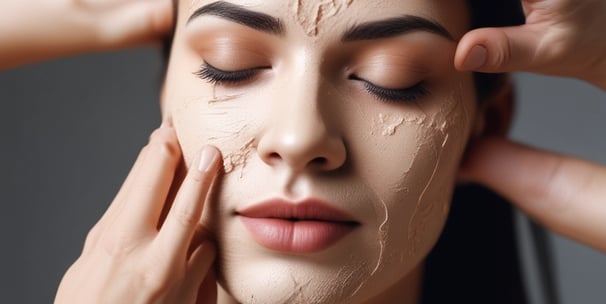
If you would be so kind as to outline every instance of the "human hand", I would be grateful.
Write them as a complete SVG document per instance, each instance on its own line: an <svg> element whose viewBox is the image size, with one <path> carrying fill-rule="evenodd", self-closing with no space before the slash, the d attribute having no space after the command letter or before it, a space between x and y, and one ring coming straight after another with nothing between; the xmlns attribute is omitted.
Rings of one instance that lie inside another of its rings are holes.
<svg viewBox="0 0 606 304"><path fill-rule="evenodd" d="M583 160L542 151L514 143L504 138L481 138L470 148L460 172L462 181L483 183L507 198L534 219L556 232L591 246L606 253L606 168ZM459 43L455 60L457 69L490 72L525 71L575 77L591 82L606 90L606 2L602 0L522 0L527 17L527 23L519 27L480 29L467 33ZM482 49L478 45L483 46L487 52L482 55Z"/></svg>
<svg viewBox="0 0 606 304"><path fill-rule="evenodd" d="M67 1L47 0L32 0L30 1L1 1L0 9L0 69L11 68L20 65L70 55L87 52L110 50L158 42L172 31L173 19L172 0L71 0Z"/></svg>
<svg viewBox="0 0 606 304"><path fill-rule="evenodd" d="M494 28L484 28L471 31L461 39L455 57L455 66L461 70L472 70L482 72L499 72L524 71L557 76L575 77L589 82L606 90L606 1L600 0L521 0L526 16L526 24L516 27Z"/></svg>
<svg viewBox="0 0 606 304"><path fill-rule="evenodd" d="M507 198L531 217L555 232L593 247L606 253L606 168L586 161L539 150L512 142L504 138L494 138L482 139L472 146L460 171L461 181L478 182L494 190Z"/></svg>
<svg viewBox="0 0 606 304"><path fill-rule="evenodd" d="M201 155L192 165L176 194L171 207L168 201L178 181L173 180L182 157L174 130L169 127L162 127L153 133L147 146L143 148L129 175L108 210L88 234L82 254L63 277L54 303L216 303L216 285L212 268L215 250L200 223L203 206L218 167L219 153L215 148L207 147L201 151ZM163 223L161 213L170 208Z"/></svg>

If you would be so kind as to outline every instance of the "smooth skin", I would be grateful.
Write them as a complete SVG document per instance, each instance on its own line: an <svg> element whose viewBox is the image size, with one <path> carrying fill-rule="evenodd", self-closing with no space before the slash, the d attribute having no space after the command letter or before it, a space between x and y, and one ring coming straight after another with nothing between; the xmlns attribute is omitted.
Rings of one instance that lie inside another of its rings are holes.
<svg viewBox="0 0 606 304"><path fill-rule="evenodd" d="M177 177L182 157L174 130L168 122L152 134L150 142L141 152L131 172L108 210L89 233L82 254L64 276L54 303L216 303L216 289L211 266L215 255L214 247L199 222L207 195L219 168L220 153L213 147L203 147L198 161L194 162L183 180ZM481 138L471 147L460 172L460 178L465 181L482 183L505 196L535 219L554 231L606 252L606 168L586 161L541 151L514 143L504 138ZM606 90L606 0L531 0L523 2L527 16L527 24L519 27L475 30L465 35L459 44L454 63L458 69L488 72L523 71L579 78ZM159 42L161 37L171 31L172 9L170 0L37 0L33 1L2 1L0 9L5 14L0 20L0 70L35 62L85 52L116 49L148 43ZM170 210L164 219L164 209Z"/></svg>

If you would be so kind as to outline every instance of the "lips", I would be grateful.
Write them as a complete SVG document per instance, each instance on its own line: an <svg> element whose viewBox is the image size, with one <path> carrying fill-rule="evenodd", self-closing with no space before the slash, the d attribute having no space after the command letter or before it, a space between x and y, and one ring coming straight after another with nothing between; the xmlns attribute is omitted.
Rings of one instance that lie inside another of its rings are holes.
<svg viewBox="0 0 606 304"><path fill-rule="evenodd" d="M275 199L258 204L236 212L254 240L261 245L269 249L283 252L296 253L308 253L317 252L328 248L353 230L359 225L350 215L319 200L307 200L296 203Z"/></svg>

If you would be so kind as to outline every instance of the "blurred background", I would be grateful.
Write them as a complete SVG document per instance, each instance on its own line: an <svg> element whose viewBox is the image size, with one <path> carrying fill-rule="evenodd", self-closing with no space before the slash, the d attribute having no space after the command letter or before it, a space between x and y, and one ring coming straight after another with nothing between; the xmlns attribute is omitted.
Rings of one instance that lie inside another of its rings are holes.
<svg viewBox="0 0 606 304"><path fill-rule="evenodd" d="M98 219L111 201L152 130L160 125L159 100L158 94L162 71L160 52L155 49L146 48L112 53L87 55L53 61L0 72L0 139L1 196L2 204L0 227L0 286L2 303L52 303L61 276L79 255L87 232ZM579 81L524 74L515 74L518 99L517 112L511 133L513 138L536 146L589 159L606 165L606 93ZM602 303L606 302L606 255L555 235L549 235L553 249L557 288L563 304ZM518 224L521 234L521 252L525 259L527 283L533 303L542 303L540 295L532 244L528 237L527 220L520 214Z"/></svg>

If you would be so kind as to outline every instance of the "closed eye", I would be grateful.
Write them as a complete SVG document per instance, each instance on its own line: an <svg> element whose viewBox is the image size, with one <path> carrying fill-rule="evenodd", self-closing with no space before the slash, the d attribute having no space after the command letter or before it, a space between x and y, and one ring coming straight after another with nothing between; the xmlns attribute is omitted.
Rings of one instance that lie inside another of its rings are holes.
<svg viewBox="0 0 606 304"><path fill-rule="evenodd" d="M369 81L359 77L355 75L351 75L348 79L359 81L363 83L365 90L376 98L381 101L388 102L405 102L414 101L429 95L429 91L425 87L423 82L420 82L410 87L394 89L382 87L375 84Z"/></svg>
<svg viewBox="0 0 606 304"><path fill-rule="evenodd" d="M269 68L267 67L259 67L247 69L231 71L222 70L213 66L206 62L202 64L200 69L194 73L197 76L202 79L207 81L212 84L229 84L236 85L247 81L251 79L258 74L261 70Z"/></svg>

